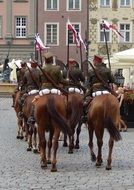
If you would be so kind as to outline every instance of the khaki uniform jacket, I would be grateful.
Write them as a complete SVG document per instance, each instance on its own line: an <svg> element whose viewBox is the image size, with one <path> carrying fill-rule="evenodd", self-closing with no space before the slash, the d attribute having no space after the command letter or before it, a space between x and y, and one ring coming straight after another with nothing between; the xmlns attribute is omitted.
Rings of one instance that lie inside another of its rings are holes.
<svg viewBox="0 0 134 190"><path fill-rule="evenodd" d="M47 64L43 67L43 69L53 80L58 86L60 82L62 82L63 79L60 67L56 65L50 64L51 63ZM42 84L42 88L47 88L45 87L52 88L53 88L53 84L43 75L43 73L41 74Z"/></svg>
<svg viewBox="0 0 134 190"><path fill-rule="evenodd" d="M110 83L114 83L114 78L112 74L111 73L110 69L103 66L103 65L99 65L95 68L100 77L108 84ZM92 86L93 90L93 91L102 90L106 90L106 89L99 79L97 78L93 70L91 69L88 74L88 80L91 88Z"/></svg>
<svg viewBox="0 0 134 190"><path fill-rule="evenodd" d="M41 77L40 70L36 68L30 68L31 72L30 74L29 70L26 71L23 79L23 83L22 86L25 87L26 92L28 92L34 89L40 89L41 83ZM31 75L32 72L32 77ZM34 77L34 81L33 79Z"/></svg>

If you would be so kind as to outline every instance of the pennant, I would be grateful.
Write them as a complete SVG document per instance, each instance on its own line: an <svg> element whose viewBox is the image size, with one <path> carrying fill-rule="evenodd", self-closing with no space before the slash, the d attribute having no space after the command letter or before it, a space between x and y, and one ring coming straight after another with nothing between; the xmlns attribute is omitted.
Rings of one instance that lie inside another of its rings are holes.
<svg viewBox="0 0 134 190"><path fill-rule="evenodd" d="M51 48L46 46L45 46L42 41L38 33L35 35L35 48L38 52L39 51L45 50Z"/></svg>
<svg viewBox="0 0 134 190"><path fill-rule="evenodd" d="M80 42L83 46L85 50L86 51L87 51L86 46L81 36L80 32L77 33L79 44Z"/></svg>
<svg viewBox="0 0 134 190"><path fill-rule="evenodd" d="M80 43L78 37L77 32L74 27L69 20L68 18L67 26L68 30L73 32L74 41L75 41L77 47L80 47Z"/></svg>
<svg viewBox="0 0 134 190"><path fill-rule="evenodd" d="M118 35L122 37L123 39L124 37L117 29L115 25L111 24L105 20L103 20L102 23L102 28L109 29L110 29L115 33L117 34L115 35Z"/></svg>

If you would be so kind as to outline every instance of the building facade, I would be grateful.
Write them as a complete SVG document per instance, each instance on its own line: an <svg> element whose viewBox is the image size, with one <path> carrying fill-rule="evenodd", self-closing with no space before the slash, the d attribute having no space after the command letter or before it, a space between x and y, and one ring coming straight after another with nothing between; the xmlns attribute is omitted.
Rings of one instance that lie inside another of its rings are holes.
<svg viewBox="0 0 134 190"><path fill-rule="evenodd" d="M30 58L34 52L34 37L37 29L36 28L36 23L37 19L36 14L36 0L0 0L0 61L2 64L8 55L9 59L9 60L16 59L21 59L26 60Z"/></svg>
<svg viewBox="0 0 134 190"><path fill-rule="evenodd" d="M107 53L106 48L104 34L101 24L103 19L116 26L120 32L124 37L123 39L121 36L115 34L112 30L106 30L107 39L110 57L114 53L128 49L134 47L134 18L134 1L132 0L89 0L89 38L91 42L89 52L92 57L94 54L98 54L107 57Z"/></svg>
<svg viewBox="0 0 134 190"><path fill-rule="evenodd" d="M89 39L91 43L89 47L89 56L92 58L94 54L98 54L104 57L104 59L108 59L107 53L111 58L115 53L129 49L134 47L134 0L89 0ZM129 63L112 63L112 61L110 61L112 70L116 70L118 69L123 71L123 74L127 80L125 80L125 84L129 84L131 77L131 73L133 72L134 68L134 64L133 62ZM106 29L106 35L108 48L108 52L107 50L105 41L104 30L102 27L102 20L106 20L109 23L115 26L118 30L123 36L123 38L112 31L113 30Z"/></svg>
<svg viewBox="0 0 134 190"><path fill-rule="evenodd" d="M80 32L83 39L87 38L87 25L88 21L87 16L88 15L87 0L41 0L43 1L38 1L38 31L40 35L41 39L43 39L45 45L49 46L50 48L49 52L50 50L56 57L56 58L60 60L66 64L67 62L67 54L68 50L67 48L68 40L67 23L68 19L78 32ZM80 48L77 48L72 35L70 35L69 42L69 57L74 59L80 63L81 62L81 58L82 57L83 62L85 60L86 56L84 49L82 47L82 56L81 56L80 55Z"/></svg>

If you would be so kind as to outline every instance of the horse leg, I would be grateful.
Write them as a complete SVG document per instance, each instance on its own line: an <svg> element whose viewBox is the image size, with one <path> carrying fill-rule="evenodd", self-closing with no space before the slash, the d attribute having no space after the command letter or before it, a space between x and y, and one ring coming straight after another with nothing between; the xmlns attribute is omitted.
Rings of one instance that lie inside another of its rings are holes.
<svg viewBox="0 0 134 190"><path fill-rule="evenodd" d="M89 144L88 145L90 150L91 160L93 162L97 161L96 160L96 156L93 150L93 134L94 130L92 126L88 126L89 138Z"/></svg>
<svg viewBox="0 0 134 190"><path fill-rule="evenodd" d="M78 126L76 130L76 136L75 149L79 149L79 137L81 130L82 121L80 120L78 124Z"/></svg>
<svg viewBox="0 0 134 190"><path fill-rule="evenodd" d="M96 165L97 167L101 166L102 162L103 162L102 159L102 152L103 140L102 140L104 132L104 129L101 129L100 131L96 129L95 132L97 139L98 153L96 161Z"/></svg>
<svg viewBox="0 0 134 190"><path fill-rule="evenodd" d="M52 165L51 170L51 172L56 172L57 170L56 164L57 162L56 158L58 146L59 140L58 142L60 134L60 130L57 128L56 127L54 133L53 146L52 144L53 148L53 156L51 164Z"/></svg>
<svg viewBox="0 0 134 190"><path fill-rule="evenodd" d="M39 146L41 161L41 167L42 169L47 168L46 153L46 145L45 130L45 126L44 128L45 125L44 120L43 122L38 124L38 130L39 142Z"/></svg>
<svg viewBox="0 0 134 190"><path fill-rule="evenodd" d="M63 147L68 147L67 140L67 134L64 134Z"/></svg>
<svg viewBox="0 0 134 190"><path fill-rule="evenodd" d="M27 151L31 151L32 149L32 139L33 131L32 126L30 126L27 124L29 130L28 131L28 144Z"/></svg>
<svg viewBox="0 0 134 190"><path fill-rule="evenodd" d="M111 165L112 161L112 152L114 144L114 141L112 137L110 137L109 142L109 152L107 162L106 170L111 170L112 169Z"/></svg>
<svg viewBox="0 0 134 190"><path fill-rule="evenodd" d="M34 153L38 153L37 142L37 128L35 123L33 126L33 136L34 134L33 139L33 151Z"/></svg>
<svg viewBox="0 0 134 190"><path fill-rule="evenodd" d="M69 136L69 149L68 154L72 154L73 153L74 145L74 137L75 129L72 129L72 134L73 135Z"/></svg>
<svg viewBox="0 0 134 190"><path fill-rule="evenodd" d="M47 160L47 164L51 164L51 154L52 142L54 133L53 129L51 130L50 130L48 144L48 153Z"/></svg>

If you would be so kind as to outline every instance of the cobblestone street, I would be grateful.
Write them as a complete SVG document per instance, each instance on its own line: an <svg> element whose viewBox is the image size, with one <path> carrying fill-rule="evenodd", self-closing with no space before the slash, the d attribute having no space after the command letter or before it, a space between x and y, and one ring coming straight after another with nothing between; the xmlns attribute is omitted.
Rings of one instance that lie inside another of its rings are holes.
<svg viewBox="0 0 134 190"><path fill-rule="evenodd" d="M32 152L26 152L27 144L24 140L20 140L16 139L17 124L16 120L16 116L14 111L11 107L12 103L12 98L0 98L0 165L0 190L134 190L134 129L130 128L127 132L120 133L122 134L122 141L116 142L114 146L113 155L112 170L109 171L105 170L108 152L108 134L105 130L103 150L103 166L100 168L96 168L94 163L91 162L88 147L88 134L87 129L83 125L82 130L80 137L80 149L74 151L74 154L68 154L68 148L62 147L62 141L59 141L58 157L57 162L58 173L50 173L50 165L46 170L42 170L40 166L40 159L39 154L35 154ZM95 150L96 148L96 141L95 143Z"/></svg>

